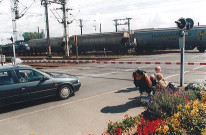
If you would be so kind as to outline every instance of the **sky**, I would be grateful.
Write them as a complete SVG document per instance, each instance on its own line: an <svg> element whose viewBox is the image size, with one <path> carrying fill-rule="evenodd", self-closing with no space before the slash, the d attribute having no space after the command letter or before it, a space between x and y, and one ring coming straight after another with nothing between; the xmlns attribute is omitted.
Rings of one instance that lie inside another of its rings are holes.
<svg viewBox="0 0 206 135"><path fill-rule="evenodd" d="M68 11L68 21L72 23L69 26L69 36L74 35L80 34L80 24L79 19L83 19L83 34L96 33L100 33L100 22L102 27L102 32L115 32L114 19L120 19L131 18L131 30L143 29L148 28L159 28L176 27L175 21L182 17L187 18L191 18L194 20L194 24L206 25L206 0L67 0L67 8L73 9ZM23 39L22 34L25 32L37 32L39 27L40 31L46 32L45 17L45 9L41 4L41 0L19 0L19 11L24 13L25 12L24 16L16 21L17 30L18 34L18 40ZM0 0L0 44L5 44L11 42L7 39L13 36L11 6L11 0ZM62 11L57 9L62 5L51 3L48 8L49 8L49 22L50 36L53 37L59 36L63 36L63 25L57 21L57 17L61 22L62 15ZM118 31L127 30L129 26L125 25L118 25ZM122 21L118 21L118 23L126 23L123 19Z"/></svg>

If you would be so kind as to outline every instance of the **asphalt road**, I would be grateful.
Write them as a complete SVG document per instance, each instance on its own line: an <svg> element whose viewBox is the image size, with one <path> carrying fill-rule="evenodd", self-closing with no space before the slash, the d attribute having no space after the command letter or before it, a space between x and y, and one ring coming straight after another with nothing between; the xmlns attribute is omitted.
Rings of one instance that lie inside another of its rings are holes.
<svg viewBox="0 0 206 135"><path fill-rule="evenodd" d="M97 64L92 63L88 64L76 64L65 67L42 69L45 71L67 73L78 76L82 84L80 91L75 94L76 95L66 100L60 101L53 98L29 102L15 105L4 108L1 108L0 121L0 135L9 135L13 134L18 135L28 135L33 133L36 135L86 135L91 134L100 135L106 128L109 120L116 121L123 119L125 114L133 115L137 115L144 111L144 107L139 105L136 101L136 98L140 95L134 86L132 80L132 72L137 69L145 70L149 75L155 72L154 69L155 65L149 64L151 65L121 64ZM176 52L177 53L172 53L149 55L142 55L129 57L125 56L117 60L122 61L166 61L175 62L180 61L180 54ZM185 65L185 85L193 80L206 78L206 66L202 65ZM160 65L164 76L168 81L173 82L179 85L180 77L180 65ZM199 53L192 51L185 53L185 62L206 62L206 53Z"/></svg>

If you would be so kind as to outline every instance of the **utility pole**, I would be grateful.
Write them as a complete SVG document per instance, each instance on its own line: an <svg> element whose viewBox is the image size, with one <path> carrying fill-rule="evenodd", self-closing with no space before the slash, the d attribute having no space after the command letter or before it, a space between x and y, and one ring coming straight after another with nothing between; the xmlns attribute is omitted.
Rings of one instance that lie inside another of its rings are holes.
<svg viewBox="0 0 206 135"><path fill-rule="evenodd" d="M80 24L81 25L79 25L81 29L81 36L82 34L82 27L83 29L82 21L84 20L80 19L79 18Z"/></svg>
<svg viewBox="0 0 206 135"><path fill-rule="evenodd" d="M178 28L179 28L179 47L181 50L181 68L180 72L181 70L180 75L180 86L183 87L184 85L184 58L185 42L185 36L188 35L189 30L193 27L194 23L194 21L190 18L181 18L177 21L174 22L176 23Z"/></svg>
<svg viewBox="0 0 206 135"><path fill-rule="evenodd" d="M69 47L68 42L69 44L69 40L68 36L69 38L68 27L69 22L67 21L68 19L68 12L67 14L68 10L72 10L73 9L68 9L66 8L66 4L68 0L56 0L52 3L61 4L62 6L62 8L57 8L63 11L63 15L62 22L60 22L57 18L58 22L59 22L63 24L64 28L64 33L65 45L65 49L64 47L65 51L65 56L68 57L69 57L69 49L70 51Z"/></svg>
<svg viewBox="0 0 206 135"><path fill-rule="evenodd" d="M100 34L102 32L101 27L101 22L100 25Z"/></svg>
<svg viewBox="0 0 206 135"><path fill-rule="evenodd" d="M39 27L37 27L38 31L38 39L40 39Z"/></svg>
<svg viewBox="0 0 206 135"><path fill-rule="evenodd" d="M11 7L12 19L13 33L14 38L12 37L9 39L12 41L13 51L14 59L13 60L15 66L16 63L16 58L15 47L15 43L17 40L17 34L16 19L22 18L21 17L19 13L18 4L18 0L12 0L10 1L11 3Z"/></svg>
<svg viewBox="0 0 206 135"><path fill-rule="evenodd" d="M116 32L118 31L117 28L118 22L117 24L118 19L114 19L116 20L112 20L115 22L115 26Z"/></svg>
<svg viewBox="0 0 206 135"><path fill-rule="evenodd" d="M128 33L131 34L130 27L130 20L133 18L126 18L127 21L128 19L128 24L127 22L128 26Z"/></svg>
<svg viewBox="0 0 206 135"><path fill-rule="evenodd" d="M68 32L68 21L67 23L68 18L67 11L70 9L66 9L66 0L61 0L61 2L63 13L63 18L62 22L64 26L64 30L65 44L65 56L68 57L69 55L69 47L68 42L69 44L69 40L68 35L69 37Z"/></svg>
<svg viewBox="0 0 206 135"><path fill-rule="evenodd" d="M128 21L128 30L129 36L131 35L130 24L130 20L133 18L126 18ZM130 45L130 36L129 38L128 42L129 44Z"/></svg>
<svg viewBox="0 0 206 135"><path fill-rule="evenodd" d="M51 57L51 47L50 40L49 29L49 25L48 12L48 7L49 1L47 0L41 0L41 5L44 5L45 6L45 10L46 24L47 34L47 38L48 52L48 56Z"/></svg>
<svg viewBox="0 0 206 135"><path fill-rule="evenodd" d="M74 36L74 40L76 45L76 60L78 60L78 41L77 36Z"/></svg>
<svg viewBox="0 0 206 135"><path fill-rule="evenodd" d="M16 0L11 0L11 5L12 19L13 33L13 38L14 36L13 40L14 44L17 39L17 30L16 23L16 19L19 19L20 18L18 6L18 1Z"/></svg>

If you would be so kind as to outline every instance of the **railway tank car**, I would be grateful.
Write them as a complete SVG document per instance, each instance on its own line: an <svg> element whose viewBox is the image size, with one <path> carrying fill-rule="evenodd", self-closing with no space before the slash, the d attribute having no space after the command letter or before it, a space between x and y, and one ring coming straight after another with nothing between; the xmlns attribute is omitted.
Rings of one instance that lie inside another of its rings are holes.
<svg viewBox="0 0 206 135"><path fill-rule="evenodd" d="M128 41L129 39L129 34L126 32L112 32L108 33L99 33L93 34L79 35L77 36L78 52L82 52L84 53L88 51L111 51L115 53L125 53L128 51L129 47ZM76 53L76 48L74 38L74 36L70 37L70 44L72 44L72 52L75 53Z"/></svg>
<svg viewBox="0 0 206 135"><path fill-rule="evenodd" d="M121 52L127 52L129 47L128 44L129 34L126 32L119 32L117 33L101 33L91 34L81 35L77 35L78 52L80 53L84 52L83 53L90 51L104 51L104 49L107 51L112 51L116 53ZM41 54L47 52L48 46L46 40L47 39L33 39L28 41L28 44L30 48L31 54ZM51 49L52 53L57 52L55 53L60 53L58 52L64 53L65 47L65 41L64 37L51 37L50 40ZM72 51L75 55L76 51L76 43L74 40L74 36L71 36L69 39L69 44L71 49L72 47Z"/></svg>
<svg viewBox="0 0 206 135"><path fill-rule="evenodd" d="M150 51L155 50L174 49L178 49L179 47L179 30L176 28L166 28L162 29L148 29L138 30L134 31L134 38L135 48L136 52ZM194 49L196 46L199 51L200 52L204 52L206 49L206 26L195 26L190 30L188 34L185 38L185 49L190 50Z"/></svg>
<svg viewBox="0 0 206 135"><path fill-rule="evenodd" d="M48 52L48 48L47 39L32 39L28 41L28 45L30 48L30 54L42 54ZM50 41L51 50L52 52L61 53L59 52L64 53L64 48L65 44L64 37L52 37L51 36Z"/></svg>

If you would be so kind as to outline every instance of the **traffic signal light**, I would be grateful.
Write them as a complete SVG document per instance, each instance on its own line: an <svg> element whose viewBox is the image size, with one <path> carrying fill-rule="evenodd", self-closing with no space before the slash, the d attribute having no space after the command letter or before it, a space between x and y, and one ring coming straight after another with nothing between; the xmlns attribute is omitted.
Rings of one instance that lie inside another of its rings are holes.
<svg viewBox="0 0 206 135"><path fill-rule="evenodd" d="M177 21L174 22L176 23L178 28L181 30L185 30L189 31L193 26L194 25L194 21L190 18L185 18L187 19L183 18L181 18Z"/></svg>
<svg viewBox="0 0 206 135"><path fill-rule="evenodd" d="M194 25L194 21L190 18L186 18L186 30L190 30L193 26Z"/></svg>
<svg viewBox="0 0 206 135"><path fill-rule="evenodd" d="M178 28L180 29L184 29L186 25L186 20L183 18L181 18L177 21L174 22L176 23Z"/></svg>

